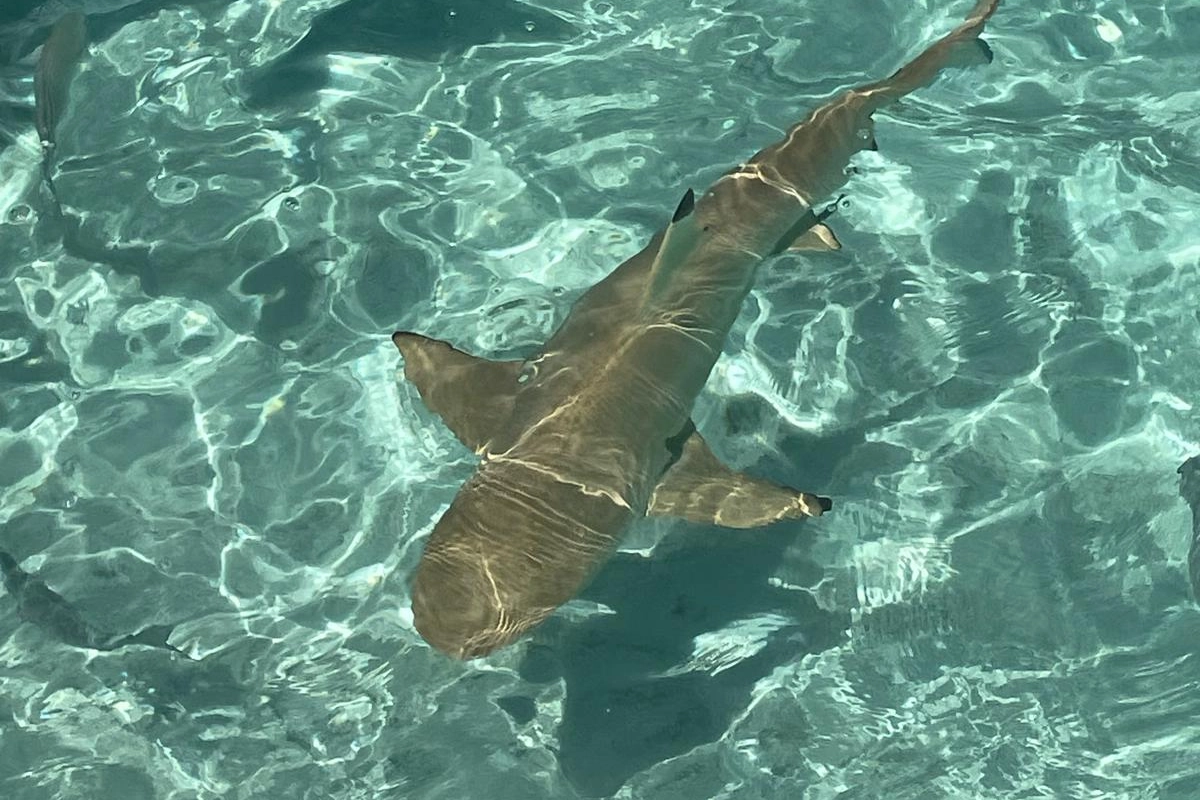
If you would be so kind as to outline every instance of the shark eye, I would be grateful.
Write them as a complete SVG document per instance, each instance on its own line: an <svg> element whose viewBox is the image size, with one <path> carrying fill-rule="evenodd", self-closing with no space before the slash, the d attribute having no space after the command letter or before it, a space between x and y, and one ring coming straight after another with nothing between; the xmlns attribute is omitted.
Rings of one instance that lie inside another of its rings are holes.
<svg viewBox="0 0 1200 800"><path fill-rule="evenodd" d="M526 384L536 377L537 373L537 365L530 361L523 366L517 378L517 383L521 385Z"/></svg>

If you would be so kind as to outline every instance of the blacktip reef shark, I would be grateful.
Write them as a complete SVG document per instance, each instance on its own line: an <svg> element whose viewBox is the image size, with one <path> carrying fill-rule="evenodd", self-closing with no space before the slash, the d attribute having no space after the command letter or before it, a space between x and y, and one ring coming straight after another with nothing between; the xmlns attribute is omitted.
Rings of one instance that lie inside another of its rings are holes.
<svg viewBox="0 0 1200 800"><path fill-rule="evenodd" d="M819 516L832 507L830 499L735 472L718 462L689 417L763 260L788 249L836 248L837 242L814 207L844 183L849 159L861 149L875 149L872 113L933 80L943 68L990 61L990 49L978 37L1000 0L979 1L964 22L887 79L842 92L789 130L785 137L725 174L699 199L688 189L669 224L642 249L582 295L544 349L527 360L491 361L469 355L442 341L400 331L391 337L403 356L404 372L426 404L482 460L431 532L412 584L412 609L416 631L437 650L461 660L482 656L514 641L575 595L616 548L625 529L640 515L665 515L734 528L752 528L785 518Z"/></svg>
<svg viewBox="0 0 1200 800"><path fill-rule="evenodd" d="M242 84L246 105L253 109L275 107L327 85L331 76L327 56L333 53L368 53L392 55L420 61L435 61L456 56L474 46L503 41L525 43L567 40L578 33L572 25L550 11L516 0L344 0L314 16L305 35L284 53L270 62L243 75Z"/></svg>
<svg viewBox="0 0 1200 800"><path fill-rule="evenodd" d="M87 29L84 15L77 11L68 11L54 23L38 57L34 75L35 122L42 149L42 166L43 178L59 218L62 219L62 209L53 180L52 165L56 142L56 129L68 102L71 83L78 64L87 47Z"/></svg>
<svg viewBox="0 0 1200 800"><path fill-rule="evenodd" d="M1193 531L1188 560L1188 570L1194 598L1200 603L1200 456L1193 456L1183 463L1176 471L1181 475L1180 484L1180 494L1190 507L1193 515Z"/></svg>
<svg viewBox="0 0 1200 800"><path fill-rule="evenodd" d="M87 46L87 29L84 15L76 10L63 15L52 27L38 59L34 77L35 119L37 130L43 147L51 148L55 141L55 131L67 103L71 81L77 65Z"/></svg>

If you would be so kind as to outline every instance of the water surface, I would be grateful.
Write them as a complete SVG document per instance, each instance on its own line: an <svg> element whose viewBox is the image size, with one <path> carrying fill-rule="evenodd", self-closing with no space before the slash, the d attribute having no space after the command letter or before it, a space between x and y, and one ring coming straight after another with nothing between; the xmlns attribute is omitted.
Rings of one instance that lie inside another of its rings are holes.
<svg viewBox="0 0 1200 800"><path fill-rule="evenodd" d="M99 652L69 647L0 599L0 785L10 798L673 798L1192 797L1200 782L1200 615L1189 593L1185 563L1193 524L1174 469L1199 449L1200 174L1199 8L1124 0L1099 7L1006 0L989 28L994 64L950 75L880 117L878 153L864 153L834 220L843 251L770 263L696 409L698 427L730 464L835 497L835 514L747 533L662 521L642 523L588 591L527 642L477 664L454 664L430 651L411 628L407 584L426 536L473 461L397 376L391 330L413 328L482 354L512 358L542 342L580 292L637 249L668 216L685 186L702 187L839 88L886 74L956 22L970 3L897 0L471 3L401 3L280 0L272 3L95 3L91 44L59 127L53 174L64 216L53 213L32 126L32 57L15 43L43 30L33 17L5 18L0 132L0 547L106 632L176 624L170 641L195 660L149 646Z"/></svg>

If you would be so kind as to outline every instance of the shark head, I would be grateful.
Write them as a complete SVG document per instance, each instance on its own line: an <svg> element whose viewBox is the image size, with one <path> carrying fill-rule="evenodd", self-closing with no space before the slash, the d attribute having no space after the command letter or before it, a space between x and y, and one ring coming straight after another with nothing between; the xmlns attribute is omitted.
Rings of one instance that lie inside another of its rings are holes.
<svg viewBox="0 0 1200 800"><path fill-rule="evenodd" d="M415 627L422 637L437 650L456 659L467 660L484 656L516 639L544 618L546 613L511 615L495 591L486 557L465 552L445 559L425 559L418 570L412 589L412 607Z"/></svg>
<svg viewBox="0 0 1200 800"><path fill-rule="evenodd" d="M457 659L476 659L510 643L545 620L559 606L575 595L615 544L633 514L604 495L590 495L524 462L498 458L487 461L459 492L430 535L411 586L412 609L416 631L434 648Z"/></svg>
<svg viewBox="0 0 1200 800"><path fill-rule="evenodd" d="M412 608L415 627L422 637L436 649L452 657L463 659L478 657L495 648L498 644L485 648L480 646L490 638L488 632L496 629L499 618L498 610L487 594L472 590L472 585L481 588L483 575L479 570L457 568L450 564L426 560L419 570L412 589Z"/></svg>

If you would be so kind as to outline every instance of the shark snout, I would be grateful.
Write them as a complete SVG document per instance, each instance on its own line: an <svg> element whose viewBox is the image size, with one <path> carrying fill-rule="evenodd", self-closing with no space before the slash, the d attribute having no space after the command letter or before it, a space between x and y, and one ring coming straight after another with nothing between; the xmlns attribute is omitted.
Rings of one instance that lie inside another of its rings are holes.
<svg viewBox="0 0 1200 800"><path fill-rule="evenodd" d="M419 633L432 647L453 658L465 660L484 656L516 639L534 623L515 619L507 613L500 599L494 580L489 574L486 560L479 558L462 558L449 561L426 559L419 565L412 589L412 606L414 625Z"/></svg>

